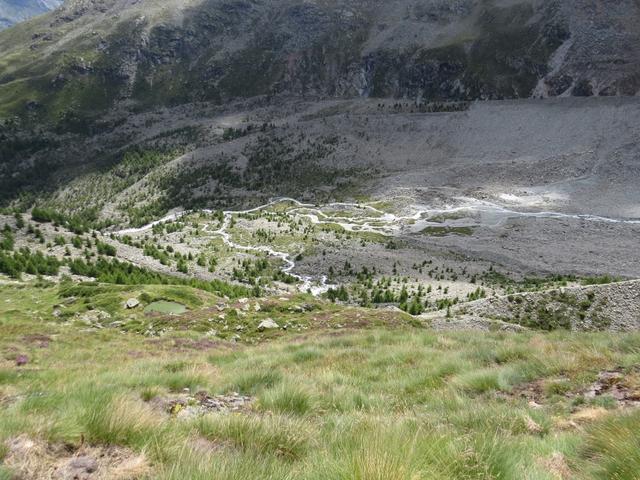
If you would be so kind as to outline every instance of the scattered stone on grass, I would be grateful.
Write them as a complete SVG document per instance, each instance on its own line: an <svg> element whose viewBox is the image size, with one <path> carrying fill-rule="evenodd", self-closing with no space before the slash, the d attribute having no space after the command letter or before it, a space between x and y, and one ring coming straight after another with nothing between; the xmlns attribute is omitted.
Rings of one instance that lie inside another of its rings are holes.
<svg viewBox="0 0 640 480"><path fill-rule="evenodd" d="M592 399L605 395L612 397L620 406L640 406L640 378L636 378L635 383L630 375L625 375L621 369L614 369L616 370L604 371L599 374L597 380L588 388L584 394L585 398Z"/></svg>
<svg viewBox="0 0 640 480"><path fill-rule="evenodd" d="M614 399L619 407L640 406L640 375L635 371L625 374L621 368L600 372L596 381L583 391L569 391L560 394L569 400L581 396L588 400L593 400L602 396L608 396ZM515 386L507 396L511 398L520 398L528 400L529 404L532 408L542 408L549 395L546 391L545 386L557 382L569 382L568 378L560 377L553 379L541 379Z"/></svg>
<svg viewBox="0 0 640 480"><path fill-rule="evenodd" d="M102 322L111 318L111 315L107 312L100 310L91 310L80 315L79 320L89 326L101 326Z"/></svg>
<svg viewBox="0 0 640 480"><path fill-rule="evenodd" d="M269 318L264 320L258 325L258 330L262 332L263 331L268 330L277 329L280 327L279 326L273 319Z"/></svg>
<svg viewBox="0 0 640 480"><path fill-rule="evenodd" d="M209 395L206 391L201 391L191 395L187 393L176 396L168 397L157 397L151 401L152 404L167 413L183 419L190 418L214 412L225 413L243 412L249 410L253 401L252 397L240 395L239 393L235 392L225 395Z"/></svg>
<svg viewBox="0 0 640 480"><path fill-rule="evenodd" d="M127 309L134 309L140 305L140 301L136 298L131 298L126 301L125 305Z"/></svg>

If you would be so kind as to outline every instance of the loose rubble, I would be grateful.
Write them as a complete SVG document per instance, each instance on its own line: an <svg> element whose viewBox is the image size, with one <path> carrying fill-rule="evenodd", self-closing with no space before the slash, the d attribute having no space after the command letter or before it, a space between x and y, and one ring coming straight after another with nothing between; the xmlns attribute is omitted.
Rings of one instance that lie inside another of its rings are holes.
<svg viewBox="0 0 640 480"><path fill-rule="evenodd" d="M243 396L236 392L225 395L211 395L204 391L200 391L192 395L187 392L180 396L168 398L158 397L150 401L152 404L167 413L178 418L184 419L191 418L209 413L233 413L244 412L250 409L254 399L249 396Z"/></svg>

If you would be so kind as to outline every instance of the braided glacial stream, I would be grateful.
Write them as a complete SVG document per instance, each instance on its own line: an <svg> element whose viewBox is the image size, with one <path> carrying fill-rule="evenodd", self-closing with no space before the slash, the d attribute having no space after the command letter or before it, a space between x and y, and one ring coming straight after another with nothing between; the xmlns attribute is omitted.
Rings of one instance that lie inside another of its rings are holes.
<svg viewBox="0 0 640 480"><path fill-rule="evenodd" d="M406 216L399 216L379 209L371 205L365 204L337 202L320 206L304 203L292 198L283 197L274 199L263 205L245 210L229 210L223 212L223 220L219 228L213 232L209 230L210 225L206 225L203 230L212 235L219 236L227 246L240 251L262 253L281 260L284 264L281 271L300 281L299 290L318 296L334 286L329 284L326 275L316 280L312 277L292 273L296 266L294 259L295 254L276 250L266 245L244 245L234 242L229 231L233 216L256 213L282 203L290 203L295 206L286 213L306 218L313 224L319 225L328 224L337 225L349 232L369 232L391 237L401 234L417 233L429 227L497 226L508 219L520 217L531 218L566 219L606 223L640 224L639 219L618 219L594 215L568 214L550 211L530 212L516 211L491 202L464 197L457 198L459 205L434 208L415 205L410 207L416 213ZM126 229L115 233L119 235L128 235L144 232L160 224L174 221L192 212L182 211L168 215L161 219L138 228ZM369 216L351 217L329 215L322 210L329 209L354 209L369 212ZM202 212L212 214L213 210L202 210Z"/></svg>

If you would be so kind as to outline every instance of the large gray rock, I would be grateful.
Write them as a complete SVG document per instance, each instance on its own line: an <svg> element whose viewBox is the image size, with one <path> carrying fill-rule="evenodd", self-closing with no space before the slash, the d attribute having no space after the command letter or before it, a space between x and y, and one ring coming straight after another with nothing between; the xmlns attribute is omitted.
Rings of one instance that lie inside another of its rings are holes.
<svg viewBox="0 0 640 480"><path fill-rule="evenodd" d="M273 320L269 318L270 319L263 320L258 326L258 330L261 331L277 329L279 328L279 325Z"/></svg>
<svg viewBox="0 0 640 480"><path fill-rule="evenodd" d="M139 306L140 302L138 299L134 298L131 298L126 301L125 305L127 309L133 309Z"/></svg>

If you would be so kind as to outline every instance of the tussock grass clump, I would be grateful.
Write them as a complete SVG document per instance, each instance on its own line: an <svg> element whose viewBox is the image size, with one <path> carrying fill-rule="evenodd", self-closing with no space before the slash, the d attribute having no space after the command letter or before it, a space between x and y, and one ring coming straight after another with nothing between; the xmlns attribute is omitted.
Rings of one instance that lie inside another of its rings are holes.
<svg viewBox="0 0 640 480"><path fill-rule="evenodd" d="M311 434L308 424L290 417L277 415L261 416L232 415L222 416L210 415L199 420L196 424L196 429L200 435L221 446L228 446L257 455L267 456L272 455L289 460L301 459L311 445Z"/></svg>
<svg viewBox="0 0 640 480"><path fill-rule="evenodd" d="M384 480L474 478L492 478L484 475L486 467L478 460L479 455L467 438L458 436L448 429L434 429L415 420L408 420L402 417L391 416L383 418L356 418L341 425L341 437L335 438L327 453L319 458L308 479L337 478L367 480Z"/></svg>
<svg viewBox="0 0 640 480"><path fill-rule="evenodd" d="M290 384L281 384L263 393L260 397L259 404L260 408L280 413L299 415L304 415L310 412L313 408L313 401L312 394L304 389Z"/></svg>
<svg viewBox="0 0 640 480"><path fill-rule="evenodd" d="M640 417L640 411L635 410L621 415L609 415L588 429L584 445L581 452L581 457L586 459L587 468L592 478L604 478L620 480L636 480L640 474Z"/></svg>
<svg viewBox="0 0 640 480"><path fill-rule="evenodd" d="M323 353L319 350L315 348L311 347L297 349L291 355L291 361L295 363L300 363L311 362L319 360L324 357Z"/></svg>
<svg viewBox="0 0 640 480"><path fill-rule="evenodd" d="M207 445L198 445L204 442L197 440L193 440L180 446L158 466L154 477L163 480L244 480L254 478L274 480L293 480L290 463L279 459L239 452L235 454L227 451L223 452L216 448L215 444Z"/></svg>
<svg viewBox="0 0 640 480"><path fill-rule="evenodd" d="M545 383L544 388L545 393L549 396L556 395L562 395L566 394L570 392L572 388L572 386L570 382L566 380L553 380Z"/></svg>
<svg viewBox="0 0 640 480"><path fill-rule="evenodd" d="M455 383L462 389L471 393L483 393L494 390L501 390L500 372L495 369L485 369L482 370L467 372L457 377Z"/></svg>
<svg viewBox="0 0 640 480"><path fill-rule="evenodd" d="M148 402L161 395L162 391L161 389L151 386L153 387L147 387L143 389L140 393L140 397L144 402Z"/></svg>
<svg viewBox="0 0 640 480"><path fill-rule="evenodd" d="M111 398L108 394L95 392L92 400L81 417L81 422L86 439L91 443L133 446L143 446L151 436L152 438L161 425L162 418L148 406L139 400L124 396L118 396Z"/></svg>
<svg viewBox="0 0 640 480"><path fill-rule="evenodd" d="M171 362L166 364L145 364L143 368L128 377L127 380L132 387L141 387L146 389L158 387L164 388L172 392L180 392L187 388L194 391L206 386L210 383L209 372L207 368L194 364L189 364L181 362Z"/></svg>
<svg viewBox="0 0 640 480"><path fill-rule="evenodd" d="M407 437L403 431L397 432L382 432L377 436L368 436L347 454L344 462L336 461L338 469L345 478L352 478L360 480L401 480L423 476L426 472L422 470L427 463L422 464L431 449L437 449L436 443L426 449L424 444L416 434ZM430 469L432 474L434 469Z"/></svg>
<svg viewBox="0 0 640 480"><path fill-rule="evenodd" d="M0 443L0 462L2 462L9 452L8 446L6 444L2 443Z"/></svg>
<svg viewBox="0 0 640 480"><path fill-rule="evenodd" d="M229 352L219 353L208 356L208 362L214 365L221 366L227 364L236 362L240 360L244 360L248 358L248 352L244 350L237 350Z"/></svg>
<svg viewBox="0 0 640 480"><path fill-rule="evenodd" d="M410 397L419 397L425 399L429 398L433 391L446 385L452 376L460 372L464 367L464 362L458 362L447 360L437 361L416 372L402 384L403 391Z"/></svg>
<svg viewBox="0 0 640 480"><path fill-rule="evenodd" d="M171 373L176 373L184 371L188 367L188 363L183 361L174 361L176 362L171 362L167 364L163 367L164 370Z"/></svg>
<svg viewBox="0 0 640 480"><path fill-rule="evenodd" d="M0 384L10 384L15 382L18 380L19 376L18 372L8 369L0 369Z"/></svg>
<svg viewBox="0 0 640 480"><path fill-rule="evenodd" d="M280 382L284 376L278 371L260 371L260 370L242 374L230 383L226 389L228 391L236 391L243 394L252 395L262 390L271 388Z"/></svg>

